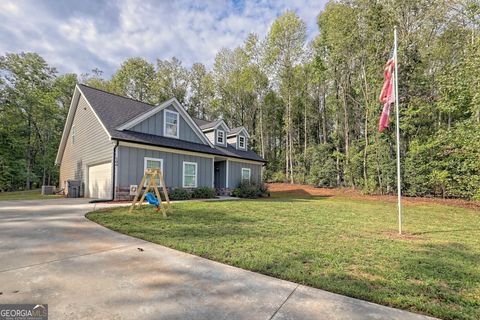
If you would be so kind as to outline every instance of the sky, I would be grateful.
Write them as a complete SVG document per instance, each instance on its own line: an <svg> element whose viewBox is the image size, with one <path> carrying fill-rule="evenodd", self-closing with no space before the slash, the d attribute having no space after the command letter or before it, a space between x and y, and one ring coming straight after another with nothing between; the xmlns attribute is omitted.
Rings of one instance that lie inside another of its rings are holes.
<svg viewBox="0 0 480 320"><path fill-rule="evenodd" d="M228 1L120 0L0 0L0 55L13 52L37 52L61 73L72 72L80 74L99 68L108 76L116 70L124 60L130 57L142 57L151 62L161 59L179 58L188 67L198 61L209 67L213 65L215 54L222 48L233 48L242 44L248 34L253 32L263 37L267 34L273 21L286 10L293 10L307 23L307 38L311 41L317 32L316 18L325 5L326 0L294 0Z"/></svg>
<svg viewBox="0 0 480 320"><path fill-rule="evenodd" d="M273 21L286 10L294 10L306 23L308 40L313 39L317 32L316 17L325 5L326 0L297 0L225 1L215 0L209 1L136 0L0 0L0 55L15 52L37 52L61 73L72 72L79 74L90 72L93 68L99 68L108 77L129 57L142 57L151 62L161 59L169 59L174 56L180 59L188 67L198 61L210 68L213 64L215 55L222 48L233 48L242 44L248 34L253 32L263 37L267 34Z"/></svg>

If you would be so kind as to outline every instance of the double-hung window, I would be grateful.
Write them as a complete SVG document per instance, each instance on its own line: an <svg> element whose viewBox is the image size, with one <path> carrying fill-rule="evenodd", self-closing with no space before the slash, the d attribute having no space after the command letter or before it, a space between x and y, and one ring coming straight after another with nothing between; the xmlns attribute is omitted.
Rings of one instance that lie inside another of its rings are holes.
<svg viewBox="0 0 480 320"><path fill-rule="evenodd" d="M244 136L240 136L238 137L239 141L239 148L241 149L245 149L246 145L246 138Z"/></svg>
<svg viewBox="0 0 480 320"><path fill-rule="evenodd" d="M226 131L221 130L217 130L217 144L221 144L222 145L224 144L225 132Z"/></svg>
<svg viewBox="0 0 480 320"><path fill-rule="evenodd" d="M146 171L148 169L160 169L160 170L163 174L163 159L146 157L144 159L144 171ZM146 181L145 182L145 186L147 186L150 182L150 177L147 177ZM160 180L161 179L157 178L156 179L157 186L160 186Z"/></svg>
<svg viewBox="0 0 480 320"><path fill-rule="evenodd" d="M183 188L196 188L197 186L197 163L193 162L183 162Z"/></svg>
<svg viewBox="0 0 480 320"><path fill-rule="evenodd" d="M250 182L251 178L251 169L249 168L242 168L241 173L241 178L242 182Z"/></svg>
<svg viewBox="0 0 480 320"><path fill-rule="evenodd" d="M165 110L164 119L164 135L167 137L179 138L179 113L169 110Z"/></svg>

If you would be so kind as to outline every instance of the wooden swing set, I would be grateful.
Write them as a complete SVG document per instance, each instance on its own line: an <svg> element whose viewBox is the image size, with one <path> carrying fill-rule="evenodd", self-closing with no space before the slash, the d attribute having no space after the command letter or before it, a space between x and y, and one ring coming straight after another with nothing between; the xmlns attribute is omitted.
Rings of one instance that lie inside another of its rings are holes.
<svg viewBox="0 0 480 320"><path fill-rule="evenodd" d="M160 169L147 169L140 183L133 201L129 211L130 212L138 206L139 207L142 205L145 198L152 188L155 192L156 200L147 198L150 204L155 204L157 208L157 212L160 208L162 211L163 217L167 217L167 211L171 211L171 206L166 186L163 175ZM158 177L167 205L167 209L162 201L156 180ZM140 197L143 187L146 182L148 178L148 184L143 192L142 196Z"/></svg>

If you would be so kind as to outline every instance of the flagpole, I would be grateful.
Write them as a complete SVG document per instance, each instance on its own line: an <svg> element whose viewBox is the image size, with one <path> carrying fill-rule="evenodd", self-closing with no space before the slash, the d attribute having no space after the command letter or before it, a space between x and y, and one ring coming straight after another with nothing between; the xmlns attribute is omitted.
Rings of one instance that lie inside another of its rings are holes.
<svg viewBox="0 0 480 320"><path fill-rule="evenodd" d="M398 86L398 63L397 48L398 50L397 41L397 29L395 25L394 30L394 59L395 63L394 64L395 72L394 76L395 92L396 126L396 135L397 157L397 184L398 206L398 213L399 233L401 236L402 232L402 218L401 195L401 186L400 147L400 140L399 117L399 109Z"/></svg>

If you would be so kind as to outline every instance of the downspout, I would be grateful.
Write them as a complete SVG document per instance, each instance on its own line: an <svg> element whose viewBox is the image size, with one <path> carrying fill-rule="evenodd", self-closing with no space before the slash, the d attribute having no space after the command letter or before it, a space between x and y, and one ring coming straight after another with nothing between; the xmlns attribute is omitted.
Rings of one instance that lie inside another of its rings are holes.
<svg viewBox="0 0 480 320"><path fill-rule="evenodd" d="M113 149L113 161L112 165L113 169L112 174L113 172L112 181L112 194L110 199L95 199L88 202L90 203L107 202L114 201L115 197L116 174L116 152L120 141L116 140L116 143Z"/></svg>

